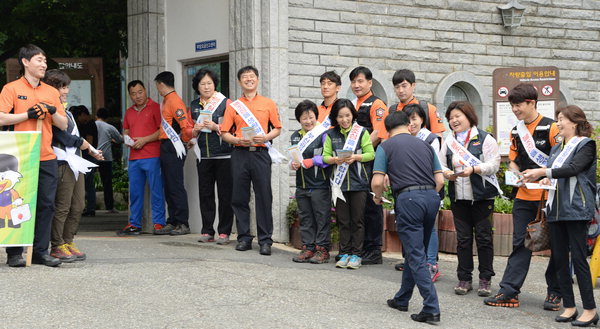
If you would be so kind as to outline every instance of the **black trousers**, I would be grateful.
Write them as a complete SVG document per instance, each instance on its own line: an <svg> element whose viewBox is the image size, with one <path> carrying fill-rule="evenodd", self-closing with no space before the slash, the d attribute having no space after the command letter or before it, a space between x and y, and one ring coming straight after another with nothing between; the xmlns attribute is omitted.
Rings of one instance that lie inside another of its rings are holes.
<svg viewBox="0 0 600 329"><path fill-rule="evenodd" d="M382 245L383 225L383 206L375 204L372 198L368 196L366 199L364 213L364 234L363 251L381 250Z"/></svg>
<svg viewBox="0 0 600 329"><path fill-rule="evenodd" d="M513 207L513 250L510 255L508 261L500 286L499 292L509 296L514 296L518 295L527 275L530 264L532 252L524 246L524 241L527 224L535 219L539 203L539 201L531 201L515 199ZM555 268L553 262L549 262L545 275L547 286L547 293L561 296L560 288L558 282Z"/></svg>
<svg viewBox="0 0 600 329"><path fill-rule="evenodd" d="M579 288L584 309L589 310L596 308L593 291L589 264L587 261L587 251L586 242L588 229L587 226L588 221L560 221L556 222L549 222L551 241L551 254L550 261L553 262L557 275L563 300L563 306L569 308L576 307L569 263L569 253Z"/></svg>
<svg viewBox="0 0 600 329"><path fill-rule="evenodd" d="M232 229L233 219L233 210L231 204L233 185L231 173L231 159L203 159L197 165L200 206L202 221L202 225L201 234L215 235L214 222L216 214L215 195L215 182L217 186L218 198L218 215L219 221L217 230L219 234L230 234Z"/></svg>
<svg viewBox="0 0 600 329"><path fill-rule="evenodd" d="M331 193L329 189L308 189L296 188L296 198L298 206L298 213L300 220L300 230L302 243L310 250L315 251L316 246L323 247L329 251L330 247L331 197Z"/></svg>
<svg viewBox="0 0 600 329"><path fill-rule="evenodd" d="M96 207L96 193L94 181L94 177L96 172L96 168L91 168L90 172L84 174L85 182L85 196L86 204L85 211L90 212L95 211Z"/></svg>
<svg viewBox="0 0 600 329"><path fill-rule="evenodd" d="M472 281L472 273L474 269L473 254L473 246L474 234L477 246L479 278L489 280L495 275L493 268L493 246L492 217L494 200L484 200L478 201L458 200L451 205L457 236L457 255L458 259L457 276L460 281Z"/></svg>
<svg viewBox="0 0 600 329"><path fill-rule="evenodd" d="M98 164L99 165L98 170L100 174L104 192L103 192L105 207L108 211L114 208L114 203L112 181L113 172L112 169L112 161L99 161Z"/></svg>
<svg viewBox="0 0 600 329"><path fill-rule="evenodd" d="M255 206L258 241L259 245L271 245L273 242L272 238L273 228L272 205L271 174L271 159L266 148L257 148L257 150L252 152L247 148L235 148L232 152L231 161L232 175L235 186L232 196L232 206L236 219L238 235L238 241L252 242L253 237L250 232L250 209L249 205L250 197L250 189L251 183L253 188L255 196Z"/></svg>
<svg viewBox="0 0 600 329"><path fill-rule="evenodd" d="M364 208L368 193L367 191L352 191L350 192L343 192L345 202L340 199L334 200L336 209L337 221L339 228L339 238L340 250L339 254L359 255L362 249L364 237Z"/></svg>
<svg viewBox="0 0 600 329"><path fill-rule="evenodd" d="M33 256L40 256L48 254L48 249L51 236L52 221L54 216L55 209L54 205L58 180L58 164L56 159L40 162L39 173L36 211L33 247ZM6 251L8 255L18 255L23 253L23 247L7 247Z"/></svg>
<svg viewBox="0 0 600 329"><path fill-rule="evenodd" d="M171 141L167 139L161 140L160 149L160 163L162 175L165 198L167 203L168 215L167 223L176 226L182 224L189 226L188 219L189 215L189 211L187 199L187 193L184 186L184 181L183 168L185 160L185 156L179 158Z"/></svg>

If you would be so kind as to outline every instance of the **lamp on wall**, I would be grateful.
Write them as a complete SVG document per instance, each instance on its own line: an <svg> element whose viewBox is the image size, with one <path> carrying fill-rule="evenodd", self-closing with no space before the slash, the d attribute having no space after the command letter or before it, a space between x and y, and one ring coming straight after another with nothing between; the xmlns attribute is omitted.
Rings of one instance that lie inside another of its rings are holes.
<svg viewBox="0 0 600 329"><path fill-rule="evenodd" d="M526 7L518 2L518 0L511 0L506 4L498 7L501 11L503 22L504 27L513 28L520 26L523 18Z"/></svg>

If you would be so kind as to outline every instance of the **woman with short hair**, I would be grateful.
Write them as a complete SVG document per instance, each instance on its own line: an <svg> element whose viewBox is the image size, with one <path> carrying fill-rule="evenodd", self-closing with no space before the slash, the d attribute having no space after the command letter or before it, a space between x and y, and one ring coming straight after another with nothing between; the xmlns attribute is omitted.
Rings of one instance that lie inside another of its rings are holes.
<svg viewBox="0 0 600 329"><path fill-rule="evenodd" d="M452 132L448 135L440 153L440 162L449 169L444 171L444 177L449 181L448 190L457 236L457 254L458 260L457 275L459 281L454 290L457 295L464 295L472 290L472 273L474 269L472 248L474 236L477 246L477 251L479 263L479 281L478 296L486 297L491 295L491 279L495 274L493 268L493 252L492 216L494 205L494 199L499 193L499 186L495 175L499 169L501 159L497 142L492 135L477 127L478 119L473 107L468 101L455 101L449 105L445 114Z"/></svg>

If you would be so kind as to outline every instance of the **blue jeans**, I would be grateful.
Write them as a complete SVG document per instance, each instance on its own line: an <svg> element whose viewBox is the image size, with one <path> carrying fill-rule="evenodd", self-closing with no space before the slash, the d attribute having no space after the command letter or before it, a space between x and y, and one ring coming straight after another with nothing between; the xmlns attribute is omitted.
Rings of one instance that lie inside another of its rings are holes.
<svg viewBox="0 0 600 329"><path fill-rule="evenodd" d="M437 231L435 224L434 225L432 229L430 239L427 248L427 264L433 265L437 265L437 260L439 245L439 241Z"/></svg>
<svg viewBox="0 0 600 329"><path fill-rule="evenodd" d="M403 271L401 287L394 297L399 304L408 306L416 284L423 299L423 312L434 313L440 313L438 297L428 269L426 265L426 257L427 249L438 210L440 201L439 196L434 190L415 190L401 193L397 198L395 206L397 230L405 252L405 270Z"/></svg>
<svg viewBox="0 0 600 329"><path fill-rule="evenodd" d="M145 186L147 181L150 189L152 212L152 220L153 224L158 224L165 225L165 205L162 180L160 166L160 161L157 156L156 158L152 158L133 160L129 161L128 171L130 184L129 188L130 200L130 206L131 216L129 220L130 224L137 227L141 227L142 214L144 203Z"/></svg>

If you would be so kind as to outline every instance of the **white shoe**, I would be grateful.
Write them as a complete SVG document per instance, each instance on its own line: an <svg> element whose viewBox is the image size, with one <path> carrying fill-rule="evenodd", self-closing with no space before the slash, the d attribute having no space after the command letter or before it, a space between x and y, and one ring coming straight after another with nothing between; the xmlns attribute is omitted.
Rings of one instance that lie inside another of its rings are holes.
<svg viewBox="0 0 600 329"><path fill-rule="evenodd" d="M336 267L339 268L347 268L350 259L350 255L346 254L345 254L341 256L340 260L336 262Z"/></svg>
<svg viewBox="0 0 600 329"><path fill-rule="evenodd" d="M350 269L357 269L361 267L362 261L361 257L360 257L356 255L352 255L350 258L349 262L347 264L347 268Z"/></svg>

